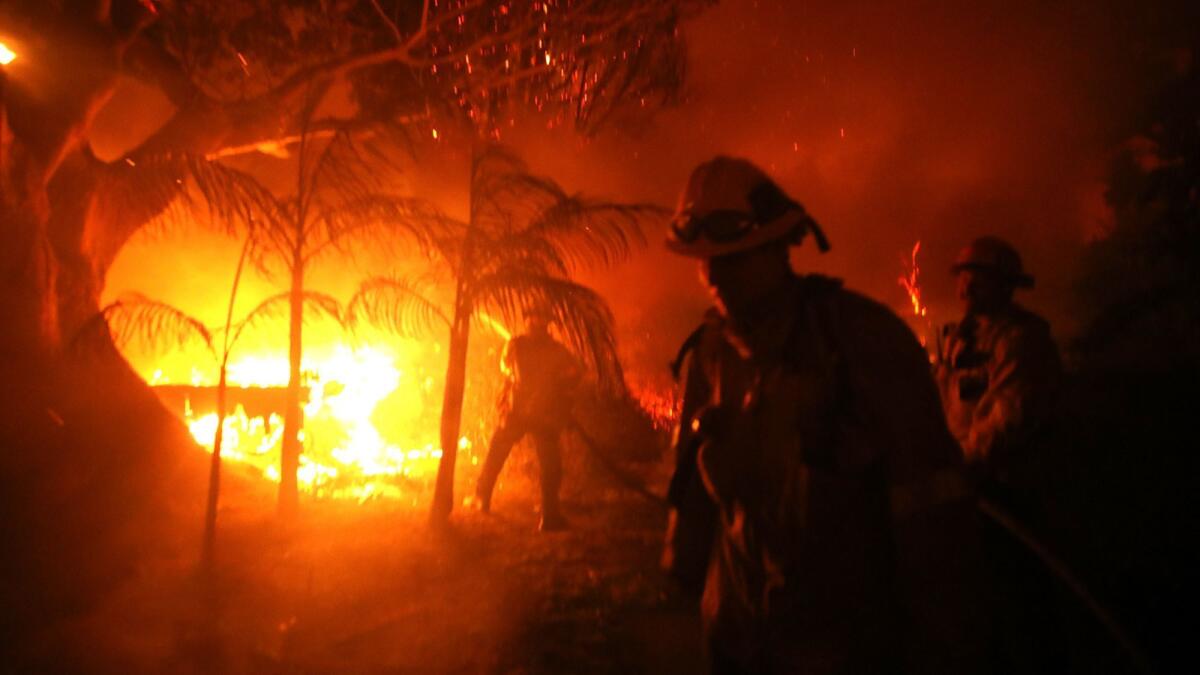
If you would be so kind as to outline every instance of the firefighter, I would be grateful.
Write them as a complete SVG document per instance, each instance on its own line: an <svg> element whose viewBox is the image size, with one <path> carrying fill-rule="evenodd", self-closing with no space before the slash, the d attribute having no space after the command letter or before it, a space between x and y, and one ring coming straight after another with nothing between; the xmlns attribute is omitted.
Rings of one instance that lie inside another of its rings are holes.
<svg viewBox="0 0 1200 675"><path fill-rule="evenodd" d="M788 252L811 232L822 250L829 247L815 221L756 166L742 159L718 157L696 167L684 191L667 240L668 249L696 259L716 305L681 352L684 403L675 445L677 464L669 495L673 507L664 562L687 586L704 569L701 603L707 650L713 673L807 674L862 673L980 673L985 611L979 596L976 513L962 470L960 451L946 427L925 354L906 325L887 309L823 276L794 274Z"/></svg>
<svg viewBox="0 0 1200 675"><path fill-rule="evenodd" d="M543 531L565 530L567 522L561 511L559 493L562 477L561 435L570 423L575 391L581 381L582 370L573 355L549 333L551 316L546 311L538 310L527 315L527 332L512 339L506 345L501 360L501 368L507 377L500 404L500 420L491 440L485 462L476 486L475 505L483 512L489 512L493 490L502 468L514 445L527 435L532 436L539 464L541 496L541 518L539 528Z"/></svg>
<svg viewBox="0 0 1200 675"><path fill-rule="evenodd" d="M935 369L948 423L984 491L996 498L1011 502L1013 490L1021 491L1022 475L1030 470L1029 451L1050 423L1061 372L1060 358L1046 321L1013 301L1015 290L1033 288L1034 278L1024 270L1019 253L1005 241L991 236L978 238L960 252L952 268L965 314L960 323L943 328L942 358Z"/></svg>
<svg viewBox="0 0 1200 675"><path fill-rule="evenodd" d="M1040 464L1047 446L1061 371L1060 358L1046 320L1014 303L1015 290L1033 288L1034 278L1025 271L1019 254L1008 242L989 236L974 240L960 252L952 268L965 317L958 323L945 328L935 372L950 429L962 447L971 474L983 499L1039 538L1047 534L1047 519L1040 484L1045 482ZM982 532L983 549L992 570L990 581L994 589L996 615L992 661L1004 672L1057 673L1065 671L1055 585L1042 564L998 524L989 522Z"/></svg>

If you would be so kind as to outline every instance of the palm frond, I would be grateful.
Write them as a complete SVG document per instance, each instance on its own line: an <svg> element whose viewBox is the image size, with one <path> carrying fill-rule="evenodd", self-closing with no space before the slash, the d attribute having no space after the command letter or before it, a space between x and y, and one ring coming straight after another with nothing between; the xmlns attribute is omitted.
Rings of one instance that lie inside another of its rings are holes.
<svg viewBox="0 0 1200 675"><path fill-rule="evenodd" d="M450 319L436 302L427 294L426 285L419 280L392 276L371 278L361 284L358 290L347 305L347 314L349 326L356 327L367 324L393 331L401 335L412 337L421 337L433 335L440 329L448 329L451 323Z"/></svg>
<svg viewBox="0 0 1200 675"><path fill-rule="evenodd" d="M103 179L105 186L98 193L102 200L99 205L113 218L132 223L153 222L161 228L203 221L225 231L252 231L277 217L278 205L272 193L252 176L214 160L193 154L179 153L106 164Z"/></svg>
<svg viewBox="0 0 1200 675"><path fill-rule="evenodd" d="M214 353L211 331L199 320L173 306L136 293L128 293L101 309L99 313L115 345L123 349L132 345L151 352L160 352L172 349L184 349L196 343L202 344L210 353Z"/></svg>
<svg viewBox="0 0 1200 675"><path fill-rule="evenodd" d="M528 174L528 168L526 164L511 148L499 143L487 143L477 150L472 157L471 176L471 182L470 187L473 192L486 192L494 180L501 179L505 176L517 174Z"/></svg>
<svg viewBox="0 0 1200 675"><path fill-rule="evenodd" d="M547 312L558 329L567 347L589 365L602 387L617 393L625 392L624 376L618 355L611 311L601 296L591 289L564 278L543 274L536 270L514 268L497 271L480 279L473 289L472 297L475 313L485 312L500 316L507 325L515 325L533 311Z"/></svg>
<svg viewBox="0 0 1200 675"><path fill-rule="evenodd" d="M297 193L308 199L320 197L324 192L336 196L364 194L378 189L379 185L373 173L367 169L362 150L351 132L343 130L334 133L329 139L306 138L300 157Z"/></svg>
<svg viewBox="0 0 1200 675"><path fill-rule="evenodd" d="M664 215L666 210L653 205L595 202L572 196L559 202L537 215L536 219L520 229L494 236L484 231L475 232L487 254L476 262L488 271L514 266L539 268L550 274L567 277L573 272L585 268L611 265L627 258L635 247L646 243L643 227L644 221Z"/></svg>
<svg viewBox="0 0 1200 675"><path fill-rule="evenodd" d="M524 162L509 149L499 144L489 144L475 156L472 167L470 222L478 229L497 235L510 232L535 218L538 214L567 195L553 180L532 174Z"/></svg>
<svg viewBox="0 0 1200 675"><path fill-rule="evenodd" d="M577 195L561 199L538 214L523 231L526 235L544 239L553 245L572 269L594 266L607 266L627 259L635 246L646 246L644 227L648 222L665 218L669 212L663 207L651 204L628 204L593 200Z"/></svg>
<svg viewBox="0 0 1200 675"><path fill-rule="evenodd" d="M261 223L246 234L249 260L260 272L269 277L281 267L289 272L293 261L296 243L303 233L298 220L297 200L291 197L279 199L277 217L269 221Z"/></svg>
<svg viewBox="0 0 1200 675"><path fill-rule="evenodd" d="M634 247L646 243L644 227L648 222L666 217L668 210L654 204L627 204L593 199L577 194L568 194L555 180L533 174L509 149L491 144L478 154L473 165L472 190L472 223L480 234L498 240L513 237L510 243L522 249L531 249L529 238L542 238L557 250L557 256L570 269L612 264L628 257Z"/></svg>
<svg viewBox="0 0 1200 675"><path fill-rule="evenodd" d="M312 247L306 256L306 262L315 259L332 250L348 255L355 247L368 246L379 248L394 255L403 254L397 245L406 240L415 243L422 253L427 255L441 243L455 238L453 231L455 223L446 217L430 203L421 199L376 193L364 195L337 205L324 208L318 217L322 224L323 238Z"/></svg>
<svg viewBox="0 0 1200 675"><path fill-rule="evenodd" d="M442 259L443 267L454 275L458 275L462 260L462 252L467 239L468 224L449 218L445 222L445 229L441 230L433 240L433 247L439 254Z"/></svg>
<svg viewBox="0 0 1200 675"><path fill-rule="evenodd" d="M484 254L476 257L477 275L484 276L503 269L522 269L530 272L537 271L542 274L565 277L569 275L570 267L559 248L545 238L528 234L523 231L516 231L493 238L482 232L475 233L475 246L484 250Z"/></svg>
<svg viewBox="0 0 1200 675"><path fill-rule="evenodd" d="M288 318L291 308L291 295L288 290L268 297L262 301L234 326L232 335L228 343L231 348L245 331L257 329L268 322ZM316 317L331 320L342 326L346 326L345 313L340 302L331 296L313 291L303 291L302 296L302 305L303 321L308 324Z"/></svg>
<svg viewBox="0 0 1200 675"><path fill-rule="evenodd" d="M395 157L403 151L392 144L400 136L397 131L382 124L374 124L364 128L359 122L347 121L326 140L316 139L305 139L300 159L298 192L302 194L306 203L340 203L359 200L373 194L384 192L400 178L400 170Z"/></svg>

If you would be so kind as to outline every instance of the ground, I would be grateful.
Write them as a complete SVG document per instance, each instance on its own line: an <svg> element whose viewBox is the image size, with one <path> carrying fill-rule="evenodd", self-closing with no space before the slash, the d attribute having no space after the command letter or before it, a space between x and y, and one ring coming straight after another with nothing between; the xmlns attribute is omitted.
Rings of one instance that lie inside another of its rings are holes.
<svg viewBox="0 0 1200 675"><path fill-rule="evenodd" d="M565 506L572 528L564 533L537 533L536 482L531 449L517 448L501 479L491 516L458 508L449 529L435 532L427 526L427 495L417 494L415 503L306 501L300 520L285 529L273 516L274 484L242 477L227 465L215 571L207 575L198 572L206 455L197 449L170 480L162 462L129 478L135 458L125 457L95 485L127 498L86 518L68 511L74 502L58 501L36 519L57 534L20 560L37 559L39 574L8 576L26 589L37 579L55 581L4 598L29 598L19 623L27 628L20 647L41 661L15 664L0 648L0 673L320 675L431 673L573 674L702 672L695 608L678 598L657 565L665 516L662 507L627 489L575 453L568 456ZM1065 435L1050 446L1044 467L1049 526L1045 541L1146 652L1153 673L1193 672L1189 610L1194 606L1196 557L1186 533L1196 511L1195 452L1187 452L1197 373L1176 373L1145 384L1145 376L1113 383L1078 381L1061 425ZM1072 673L1136 673L1128 654L1059 580L1044 606L1055 615ZM64 602L115 577L112 549L147 548L121 584L92 603ZM181 512L147 519L143 500L125 503L147 485L166 485L186 506ZM658 495L664 493L669 457L623 463ZM49 612L75 617L47 629L27 627ZM464 475L457 494L468 494L471 476ZM40 555L44 551L76 552L66 556ZM124 530L108 521L128 519Z"/></svg>
<svg viewBox="0 0 1200 675"><path fill-rule="evenodd" d="M284 530L261 506L272 502L268 486L235 492L225 501L215 574L199 574L187 554L159 569L147 569L74 634L81 661L96 662L96 643L106 645L104 672L140 672L333 675L387 673L691 673L700 670L697 610L679 598L657 566L665 520L664 508L609 481L568 482L565 508L572 526L565 533L538 533L534 484L517 465L498 492L492 515L459 508L448 530L431 530L425 510L385 503L310 503L299 523ZM660 467L646 471L649 481L662 480Z"/></svg>

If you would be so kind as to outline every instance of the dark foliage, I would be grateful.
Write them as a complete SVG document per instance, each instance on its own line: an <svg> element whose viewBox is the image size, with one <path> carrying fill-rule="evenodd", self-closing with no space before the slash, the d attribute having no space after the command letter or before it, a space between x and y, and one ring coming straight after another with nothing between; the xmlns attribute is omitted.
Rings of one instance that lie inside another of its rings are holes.
<svg viewBox="0 0 1200 675"><path fill-rule="evenodd" d="M1139 121L1136 134L1124 144L1113 161L1107 198L1116 218L1111 233L1089 247L1078 289L1091 321L1079 344L1084 359L1126 368L1152 367L1157 368L1200 363L1200 68L1188 62L1157 93Z"/></svg>

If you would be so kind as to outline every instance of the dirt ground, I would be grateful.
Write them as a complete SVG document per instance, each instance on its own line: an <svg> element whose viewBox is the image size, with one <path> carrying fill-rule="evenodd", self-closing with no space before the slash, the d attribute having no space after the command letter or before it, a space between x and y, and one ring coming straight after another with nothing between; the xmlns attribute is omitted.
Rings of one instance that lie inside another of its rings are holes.
<svg viewBox="0 0 1200 675"><path fill-rule="evenodd" d="M519 475L497 492L492 515L457 508L450 529L435 532L427 525L425 509L393 504L310 503L300 521L285 530L261 508L273 497L261 487L225 500L215 574L200 575L191 563L173 562L145 569L99 611L68 629L76 662L104 666L92 672L326 675L428 673L695 673L701 670L696 609L678 598L657 565L665 519L664 508L615 485L568 485L564 506L571 528L561 533L538 533L534 482Z"/></svg>

